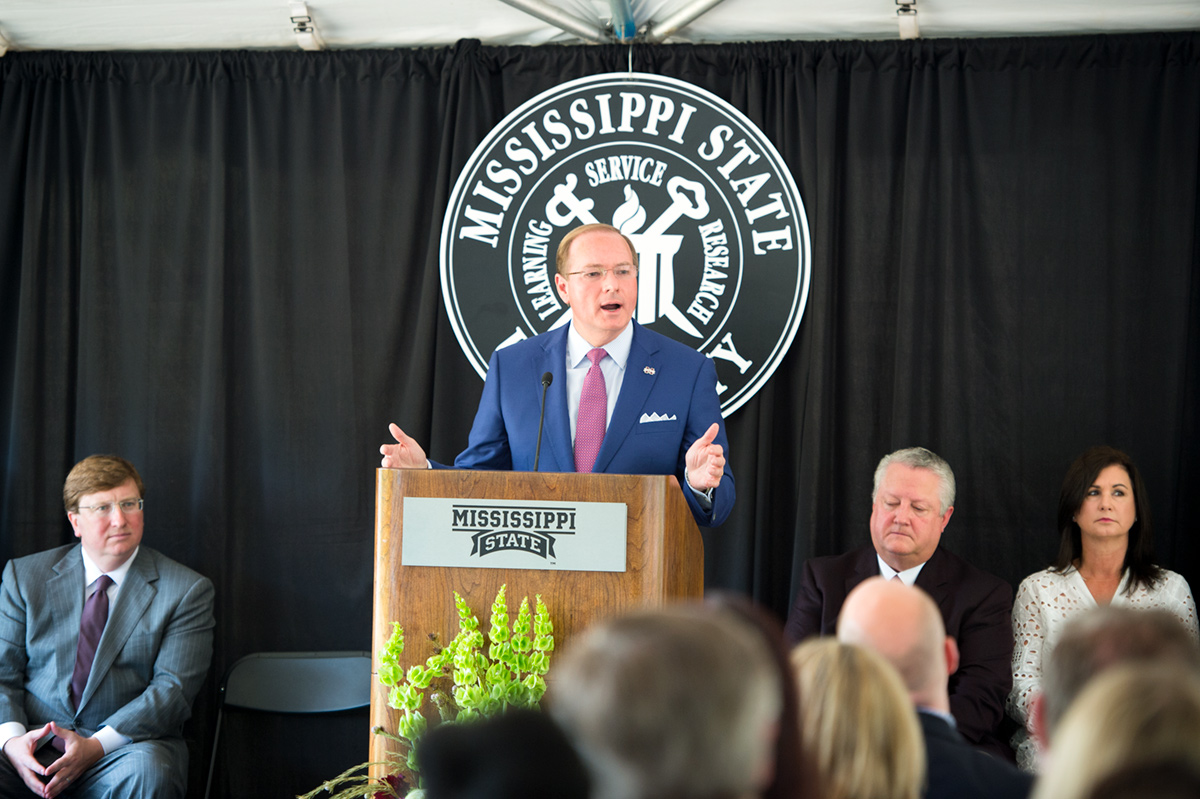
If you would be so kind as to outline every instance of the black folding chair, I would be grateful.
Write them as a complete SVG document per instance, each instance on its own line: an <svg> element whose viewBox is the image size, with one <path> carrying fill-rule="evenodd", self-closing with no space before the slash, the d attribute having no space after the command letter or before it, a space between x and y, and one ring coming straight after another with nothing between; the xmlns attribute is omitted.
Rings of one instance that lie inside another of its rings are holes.
<svg viewBox="0 0 1200 799"><path fill-rule="evenodd" d="M224 710L226 706L273 713L296 714L330 713L369 706L372 686L372 666L371 653L367 651L332 651L328 652L264 652L248 654L232 664L225 674L220 691L220 701L205 792L208 799L212 785Z"/></svg>

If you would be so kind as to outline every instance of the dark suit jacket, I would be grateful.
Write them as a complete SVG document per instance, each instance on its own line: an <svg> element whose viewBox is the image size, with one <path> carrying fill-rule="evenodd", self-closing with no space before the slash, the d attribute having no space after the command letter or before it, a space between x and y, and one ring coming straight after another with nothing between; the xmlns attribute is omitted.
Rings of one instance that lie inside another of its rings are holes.
<svg viewBox="0 0 1200 799"><path fill-rule="evenodd" d="M1034 780L1033 776L1019 770L1011 764L972 747L943 719L927 712L918 712L925 740L927 760L927 787L923 797L930 799L1024 799L1031 793Z"/></svg>
<svg viewBox="0 0 1200 799"><path fill-rule="evenodd" d="M186 759L181 730L211 663L214 589L210 580L142 544L123 582L97 648L93 668L77 711L72 708L69 695L85 592L81 547L77 543L8 561L0 588L0 722L17 721L31 729L52 720L87 736L108 725L135 741L174 738Z"/></svg>
<svg viewBox="0 0 1200 799"><path fill-rule="evenodd" d="M952 713L963 736L973 743L1004 747L996 733L1004 717L1005 702L1011 688L1011 660L1013 645L1011 614L1013 595L1011 585L975 567L939 546L920 572L915 584L927 592L940 608L948 635L955 637L960 653L960 668L950 677L949 688ZM842 555L809 559L804 566L798 591L786 625L787 638L793 645L812 635L835 635L838 614L849 591L867 578L879 575L877 556L872 544Z"/></svg>
<svg viewBox="0 0 1200 799"><path fill-rule="evenodd" d="M729 449L716 388L716 371L711 360L687 346L634 323L633 338L622 385L594 467L596 472L623 474L676 475L695 518L701 526L717 526L727 518L735 498L734 480L728 460ZM536 453L542 392L541 375L548 371L555 377L546 394L539 472L575 472L566 388L566 326L493 352L467 449L456 458L455 468L532 471ZM686 450L715 421L722 425L714 442L724 449L727 460L722 480L714 492L712 508L705 512L683 482Z"/></svg>

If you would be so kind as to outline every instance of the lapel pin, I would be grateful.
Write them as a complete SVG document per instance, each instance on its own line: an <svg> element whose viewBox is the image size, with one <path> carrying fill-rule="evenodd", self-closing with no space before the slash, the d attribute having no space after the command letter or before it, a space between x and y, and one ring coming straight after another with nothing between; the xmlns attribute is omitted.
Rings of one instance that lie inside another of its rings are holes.
<svg viewBox="0 0 1200 799"><path fill-rule="evenodd" d="M644 373L648 375L655 375L655 369L650 366L646 366L643 370Z"/></svg>

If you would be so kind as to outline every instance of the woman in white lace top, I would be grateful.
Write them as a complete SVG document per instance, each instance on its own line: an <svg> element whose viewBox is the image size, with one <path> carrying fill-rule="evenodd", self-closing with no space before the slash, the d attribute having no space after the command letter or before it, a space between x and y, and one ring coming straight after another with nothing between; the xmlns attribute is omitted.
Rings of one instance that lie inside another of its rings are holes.
<svg viewBox="0 0 1200 799"><path fill-rule="evenodd" d="M1103 445L1083 452L1068 469L1060 494L1057 522L1062 536L1056 564L1025 578L1019 586L1012 613L1014 638L1012 690L1007 703L1008 714L1023 727L1012 739L1020 767L1037 771L1037 750L1028 732L1030 701L1040 690L1044 657L1052 650L1067 620L1084 610L1107 604L1146 609L1157 608L1173 613L1197 638L1196 606L1185 578L1153 564L1150 512L1142 479L1131 459L1120 451Z"/></svg>

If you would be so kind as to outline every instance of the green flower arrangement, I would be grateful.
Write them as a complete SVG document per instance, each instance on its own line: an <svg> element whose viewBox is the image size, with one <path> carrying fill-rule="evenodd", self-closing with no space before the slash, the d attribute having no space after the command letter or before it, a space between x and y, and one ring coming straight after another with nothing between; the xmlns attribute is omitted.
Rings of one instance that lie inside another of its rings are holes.
<svg viewBox="0 0 1200 799"><path fill-rule="evenodd" d="M536 595L536 609L531 611L528 596L522 599L515 621L510 625L505 584L501 586L492 605L488 634L485 638L477 618L460 594L453 592L459 620L459 631L447 647L438 646L439 636L432 634L436 652L422 665L414 665L405 672L399 661L404 649L404 631L400 624L393 621L393 632L379 654L378 678L389 690L388 705L401 712L395 734L377 726L372 732L398 743L401 753L389 753L387 761L361 763L298 799L315 799L326 791L335 799L406 797L417 799L422 795L416 745L430 725L421 710L427 698L439 713L438 723L464 723L501 714L510 707L537 708L546 689L545 678L554 646L552 621L540 595ZM371 766L384 766L388 775L376 780L367 776ZM449 692L442 689L449 678Z"/></svg>

